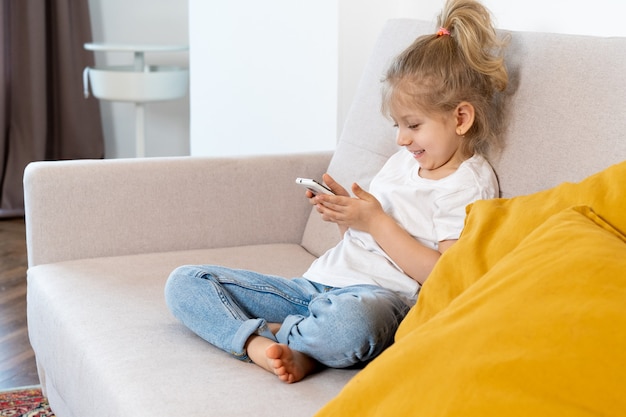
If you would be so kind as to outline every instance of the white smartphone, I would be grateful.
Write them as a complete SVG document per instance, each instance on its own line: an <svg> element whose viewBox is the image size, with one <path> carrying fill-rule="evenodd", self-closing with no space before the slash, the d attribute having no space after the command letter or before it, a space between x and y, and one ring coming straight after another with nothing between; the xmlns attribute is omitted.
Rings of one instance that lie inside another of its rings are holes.
<svg viewBox="0 0 626 417"><path fill-rule="evenodd" d="M334 194L328 187L321 183L313 179L303 178L297 178L296 183L306 188L311 191L314 195L321 194Z"/></svg>

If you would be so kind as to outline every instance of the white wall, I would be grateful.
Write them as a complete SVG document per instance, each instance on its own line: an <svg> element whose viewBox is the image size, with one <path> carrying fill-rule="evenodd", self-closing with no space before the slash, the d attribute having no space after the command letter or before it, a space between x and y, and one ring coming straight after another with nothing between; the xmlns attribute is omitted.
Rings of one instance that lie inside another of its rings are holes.
<svg viewBox="0 0 626 417"><path fill-rule="evenodd" d="M530 0L520 1L513 4L499 0L485 0L484 3L493 13L499 26L504 29L588 35L605 36L626 36L626 27L623 22L625 4L623 0L596 0L592 1L568 0Z"/></svg>
<svg viewBox="0 0 626 417"><path fill-rule="evenodd" d="M313 143L330 150L347 114L363 67L379 32L387 19L400 17L417 18L434 22L444 0L322 0L308 4L286 0L268 0L260 5L254 0L190 0L191 85L191 153L206 155L303 151L310 150ZM498 27L505 29L567 33L607 36L626 36L626 27L621 22L623 0L597 0L590 2L575 0L526 0L522 1L484 0L484 4L492 10Z"/></svg>
<svg viewBox="0 0 626 417"><path fill-rule="evenodd" d="M163 44L188 44L188 0L89 0L94 42L115 43ZM176 156L189 154L189 96L176 100L146 103L145 108L145 156ZM135 108L133 103L100 101L105 141L105 157L110 158L135 157ZM169 65L188 67L188 52L174 52L172 53L146 53L146 63L153 65ZM131 65L134 59L131 53L96 52L96 66Z"/></svg>
<svg viewBox="0 0 626 417"><path fill-rule="evenodd" d="M333 148L336 138L337 43L337 7L334 1L307 2L288 0L275 0L263 2L256 0L190 0L191 136L191 155L222 155L263 154L312 151Z"/></svg>

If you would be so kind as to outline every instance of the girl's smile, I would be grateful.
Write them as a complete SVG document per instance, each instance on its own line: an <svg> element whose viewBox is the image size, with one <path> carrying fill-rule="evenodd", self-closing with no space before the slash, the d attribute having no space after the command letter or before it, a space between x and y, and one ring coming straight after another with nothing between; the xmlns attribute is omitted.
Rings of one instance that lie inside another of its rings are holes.
<svg viewBox="0 0 626 417"><path fill-rule="evenodd" d="M408 150L413 154L414 158L418 159L423 155L424 151L425 150L414 151Z"/></svg>

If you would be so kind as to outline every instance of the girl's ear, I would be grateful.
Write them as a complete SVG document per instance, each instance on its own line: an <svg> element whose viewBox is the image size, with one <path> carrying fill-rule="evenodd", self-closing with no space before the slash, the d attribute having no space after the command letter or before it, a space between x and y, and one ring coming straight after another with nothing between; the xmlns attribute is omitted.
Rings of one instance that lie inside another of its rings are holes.
<svg viewBox="0 0 626 417"><path fill-rule="evenodd" d="M474 107L471 103L463 101L459 104L455 110L455 115L457 123L456 126L456 132L459 136L463 136L472 126L475 118L475 111Z"/></svg>

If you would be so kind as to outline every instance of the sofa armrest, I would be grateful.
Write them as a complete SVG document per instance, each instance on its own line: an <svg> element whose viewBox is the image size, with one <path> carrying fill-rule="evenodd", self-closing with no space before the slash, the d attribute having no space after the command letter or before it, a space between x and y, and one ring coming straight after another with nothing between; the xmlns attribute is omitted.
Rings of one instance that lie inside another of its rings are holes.
<svg viewBox="0 0 626 417"><path fill-rule="evenodd" d="M297 176L321 177L330 162L331 153L222 158L180 157L134 159L34 162L26 167L24 178L26 228L29 266L75 259L267 243L300 243L311 208L301 188L294 184Z"/></svg>

